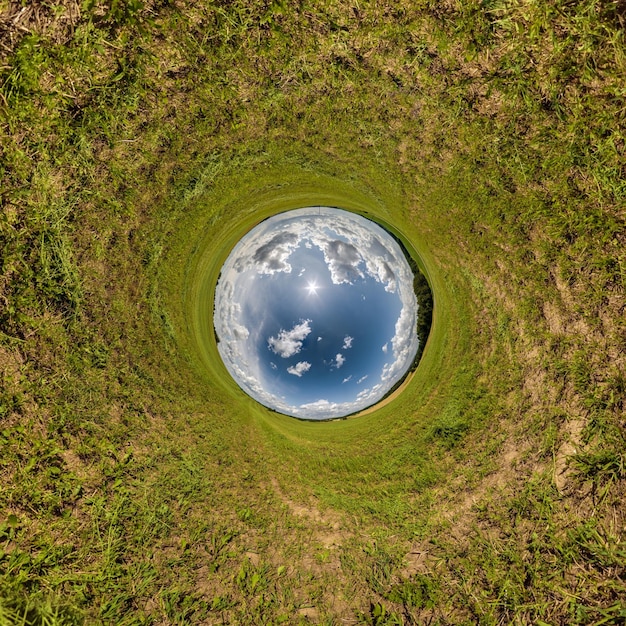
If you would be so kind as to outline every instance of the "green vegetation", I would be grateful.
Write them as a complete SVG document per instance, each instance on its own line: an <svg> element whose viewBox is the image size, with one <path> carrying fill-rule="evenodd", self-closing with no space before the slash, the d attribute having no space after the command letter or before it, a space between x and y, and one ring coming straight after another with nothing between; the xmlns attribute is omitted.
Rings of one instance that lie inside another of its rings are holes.
<svg viewBox="0 0 626 626"><path fill-rule="evenodd" d="M626 283L626 11L622 0L313 2L128 0L0 2L0 624L502 624L623 624L626 617L626 511L625 507ZM316 425L271 413L247 398L228 377L217 356L211 323L212 289L227 251L248 228L273 212L312 203L343 206L393 226L417 251L434 293L432 333L414 377L399 397L372 414Z"/></svg>

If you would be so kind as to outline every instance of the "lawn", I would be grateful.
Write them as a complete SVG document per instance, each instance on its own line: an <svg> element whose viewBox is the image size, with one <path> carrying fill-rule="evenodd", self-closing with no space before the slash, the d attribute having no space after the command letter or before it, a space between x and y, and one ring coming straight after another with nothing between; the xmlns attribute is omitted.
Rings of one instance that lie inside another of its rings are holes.
<svg viewBox="0 0 626 626"><path fill-rule="evenodd" d="M626 619L626 298L626 8L621 0L410 1L191 2L187 0L48 2L0 2L0 624L372 624L623 624ZM222 263L237 240L262 219L280 211L310 205L337 206L374 217L414 250L434 294L433 326L419 366L402 392L372 413L325 423L304 422L273 413L248 398L228 376L218 356L212 324L213 292Z"/></svg>

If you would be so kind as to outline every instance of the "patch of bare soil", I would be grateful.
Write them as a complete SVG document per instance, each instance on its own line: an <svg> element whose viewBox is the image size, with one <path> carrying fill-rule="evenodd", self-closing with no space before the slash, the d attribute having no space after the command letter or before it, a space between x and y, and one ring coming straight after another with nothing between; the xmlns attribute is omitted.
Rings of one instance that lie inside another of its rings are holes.
<svg viewBox="0 0 626 626"><path fill-rule="evenodd" d="M431 553L431 547L428 541L420 541L412 547L410 552L406 554L404 560L405 564L404 568L400 571L401 578L410 578L418 574L428 574L432 569L433 564L431 560L433 556Z"/></svg>
<svg viewBox="0 0 626 626"><path fill-rule="evenodd" d="M270 507L274 521L261 529L233 519L229 527L243 529L233 535L232 542L216 549L208 542L200 565L193 573L196 591L212 601L217 597L232 598L235 602L239 597L239 589L231 584L238 571L260 572L264 576L268 575L277 587L278 601L283 601L281 594L284 586L289 588L289 603L293 612L290 617L293 623L320 623L332 616L333 623L357 623L354 617L357 609L362 609L351 585L351 571L345 571L340 558L343 544L355 534L336 511L319 509L314 501L307 503L299 502L286 495L276 479L272 478L267 486L266 506ZM229 623L233 616L228 608L223 613L224 623ZM284 570L276 579L276 571Z"/></svg>
<svg viewBox="0 0 626 626"><path fill-rule="evenodd" d="M356 623L354 601L350 599L353 592L350 582L351 572L344 571L340 558L341 547L355 534L339 514L330 510L322 511L313 504L304 504L293 500L284 493L276 480L272 477L271 484L280 501L286 508L289 514L302 521L306 529L306 537L300 537L302 548L299 556L293 563L294 571L301 570L319 579L333 580L333 584L325 588L323 598L317 599L296 595L300 607L297 612L297 617L315 623L324 618L323 612L330 610L334 618L345 624Z"/></svg>
<svg viewBox="0 0 626 626"><path fill-rule="evenodd" d="M515 435L514 429L509 429L505 436L494 470L487 475L474 487L467 489L459 489L456 497L449 502L442 514L443 519L451 523L451 534L463 544L473 526L477 523L476 508L481 502L491 499L504 492L511 487L523 476L528 476L542 468L535 464L528 453L532 450L532 442Z"/></svg>
<svg viewBox="0 0 626 626"><path fill-rule="evenodd" d="M301 504L292 500L284 494L275 478L271 479L272 486L281 501L288 509L291 514L298 518L305 520L313 530L311 536L312 543L316 543L327 548L339 546L352 535L346 528L342 520L335 512L329 511L322 512L314 506Z"/></svg>
<svg viewBox="0 0 626 626"><path fill-rule="evenodd" d="M571 469L568 465L568 459L572 456L577 453L581 440L581 436L585 421L581 418L574 418L566 422L563 428L564 440L556 453L554 463L554 481L557 488L560 493L564 493L572 473Z"/></svg>

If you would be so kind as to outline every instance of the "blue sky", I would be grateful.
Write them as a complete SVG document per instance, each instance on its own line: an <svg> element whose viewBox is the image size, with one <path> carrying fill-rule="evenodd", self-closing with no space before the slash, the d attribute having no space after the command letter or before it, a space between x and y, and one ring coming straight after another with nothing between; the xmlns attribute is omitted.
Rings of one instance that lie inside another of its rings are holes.
<svg viewBox="0 0 626 626"><path fill-rule="evenodd" d="M417 305L412 286L413 276L400 248L389 234L371 221L349 212L331 208L315 207L290 211L269 218L250 231L235 247L225 262L216 290L214 321L220 354L229 372L244 391L263 404L286 414L309 419L328 419L353 413L378 401L405 374L417 351L416 323Z"/></svg>

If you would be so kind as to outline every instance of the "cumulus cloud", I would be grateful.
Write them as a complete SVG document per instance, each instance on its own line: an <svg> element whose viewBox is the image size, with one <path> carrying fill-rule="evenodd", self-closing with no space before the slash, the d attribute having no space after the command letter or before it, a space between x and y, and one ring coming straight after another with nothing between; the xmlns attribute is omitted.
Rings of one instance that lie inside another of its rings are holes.
<svg viewBox="0 0 626 626"><path fill-rule="evenodd" d="M352 343L354 338L348 335L347 334L344 338L342 349L348 349L352 347Z"/></svg>
<svg viewBox="0 0 626 626"><path fill-rule="evenodd" d="M368 377L368 375L364 375L364 376L360 378L357 380L357 384L360 384L365 381Z"/></svg>
<svg viewBox="0 0 626 626"><path fill-rule="evenodd" d="M378 383L371 388L368 388L361 391L357 396L357 400L368 402L374 402L380 399L384 393L385 387L382 383Z"/></svg>
<svg viewBox="0 0 626 626"><path fill-rule="evenodd" d="M359 411L377 402L384 394L386 389L385 385L379 383L370 388L364 389L358 393L356 399L350 402L333 402L326 399L322 399L295 407L291 407L291 414L308 419L326 419L334 417L350 415Z"/></svg>
<svg viewBox="0 0 626 626"><path fill-rule="evenodd" d="M387 261L381 257L373 258L375 259L368 260L367 266L368 272L377 279L379 283L385 283L385 290L393 294L396 290L396 275Z"/></svg>
<svg viewBox="0 0 626 626"><path fill-rule="evenodd" d="M349 376L345 378L342 380L342 384L349 382L352 378L352 375L349 375Z"/></svg>
<svg viewBox="0 0 626 626"><path fill-rule="evenodd" d="M303 413L300 414L306 416L309 414L324 416L331 415L341 407L340 403L331 402L326 399L321 399L314 402L303 404L297 408Z"/></svg>
<svg viewBox="0 0 626 626"><path fill-rule="evenodd" d="M311 331L311 319L301 321L288 331L281 329L277 336L271 336L268 340L268 347L276 354L284 358L288 358L300 352L304 339L308 336Z"/></svg>
<svg viewBox="0 0 626 626"><path fill-rule="evenodd" d="M246 340L249 336L249 330L244 326L238 324L234 324L232 329L233 337L237 340Z"/></svg>
<svg viewBox="0 0 626 626"><path fill-rule="evenodd" d="M248 268L253 267L261 274L273 274L277 272L291 272L291 266L288 261L291 254L298 246L300 238L296 233L290 232L282 232L263 242L259 247L258 244L265 238L261 237L256 243L258 247L254 251L244 248L239 251L238 258L234 261L233 266L238 272L242 272Z"/></svg>
<svg viewBox="0 0 626 626"><path fill-rule="evenodd" d="M395 334L391 341L392 345L394 361L384 366L381 375L381 380L394 382L399 379L402 374L407 367L415 354L417 347L417 339L415 334L416 318L416 311L406 306L404 306L395 324Z"/></svg>
<svg viewBox="0 0 626 626"><path fill-rule="evenodd" d="M305 361L301 361L303 362L298 362L295 366L291 366L286 369L288 373L296 376L301 377L303 373L309 371L311 367L311 363Z"/></svg>
<svg viewBox="0 0 626 626"><path fill-rule="evenodd" d="M323 249L325 259L331 275L331 279L334 284L351 283L364 276L362 271L358 267L362 261L362 257L358 250L353 244L345 242L341 240L332 240L327 242Z"/></svg>
<svg viewBox="0 0 626 626"><path fill-rule="evenodd" d="M385 355L388 351L388 342L382 346L382 350Z"/></svg>
<svg viewBox="0 0 626 626"><path fill-rule="evenodd" d="M242 358L241 354L234 348L234 344L227 344L220 342L217 347L221 357L231 374L242 388L253 397L257 399L262 398L265 392L264 387L260 380L255 367L248 361Z"/></svg>
<svg viewBox="0 0 626 626"><path fill-rule="evenodd" d="M373 236L370 240L367 252L364 256L368 274L376 279L377 281L385 284L385 290L391 293L395 293L398 285L398 281L394 267L398 271L402 272L402 265L398 263L396 256L377 237Z"/></svg>
<svg viewBox="0 0 626 626"><path fill-rule="evenodd" d="M345 357L340 353L339 352L336 356L335 361L335 365L338 369L339 368L343 365L345 361Z"/></svg>
<svg viewBox="0 0 626 626"><path fill-rule="evenodd" d="M300 241L297 234L290 232L284 232L276 235L269 241L257 248L252 257L260 273L272 274L276 272L291 272L291 266L287 260Z"/></svg>

